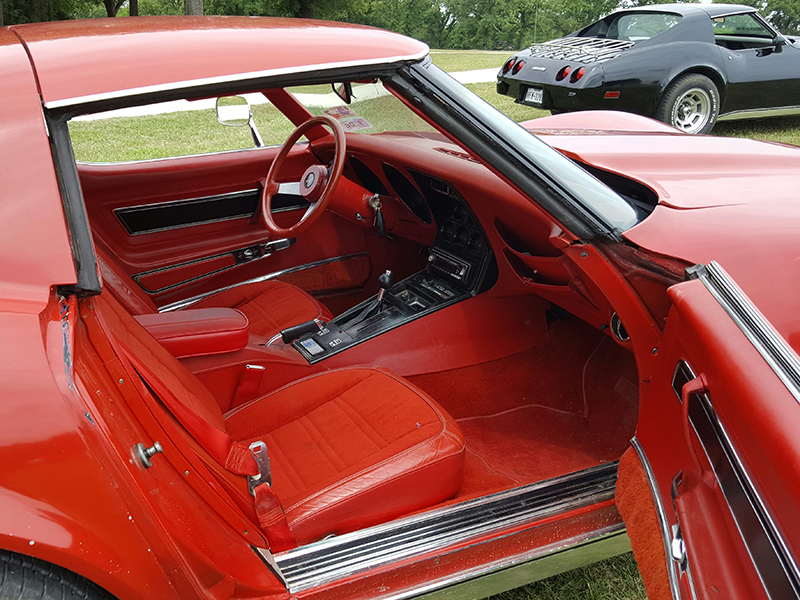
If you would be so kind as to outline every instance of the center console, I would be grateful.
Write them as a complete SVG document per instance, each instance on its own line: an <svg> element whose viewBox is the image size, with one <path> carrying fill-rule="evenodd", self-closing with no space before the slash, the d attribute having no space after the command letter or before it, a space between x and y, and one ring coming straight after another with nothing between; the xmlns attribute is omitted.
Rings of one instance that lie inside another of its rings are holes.
<svg viewBox="0 0 800 600"><path fill-rule="evenodd" d="M378 280L382 287L382 293L345 312L317 331L305 335L291 343L309 363L313 364L394 328L475 295L491 286L496 275L496 265L485 235L473 213L461 196L449 183L417 172L411 171L437 223L437 233L428 254L428 261L425 269L397 283L392 282L390 275L385 274Z"/></svg>

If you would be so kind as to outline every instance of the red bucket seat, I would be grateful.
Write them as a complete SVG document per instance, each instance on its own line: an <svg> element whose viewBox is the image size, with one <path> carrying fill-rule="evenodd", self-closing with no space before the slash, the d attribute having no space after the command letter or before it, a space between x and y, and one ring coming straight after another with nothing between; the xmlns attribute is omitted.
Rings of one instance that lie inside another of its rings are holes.
<svg viewBox="0 0 800 600"><path fill-rule="evenodd" d="M274 493L281 500L290 530L299 544L309 543L331 534L339 534L377 524L452 498L461 486L465 445L461 430L450 415L425 393L389 371L369 367L340 369L304 378L224 414L211 394L182 364L165 349L108 293L91 299L107 335L112 335L119 352L131 358L138 372L152 390L167 390L179 403L216 430L245 445L258 439L266 443L270 457ZM207 453L201 440L195 438L189 442L248 517L257 520L245 477L234 475Z"/></svg>

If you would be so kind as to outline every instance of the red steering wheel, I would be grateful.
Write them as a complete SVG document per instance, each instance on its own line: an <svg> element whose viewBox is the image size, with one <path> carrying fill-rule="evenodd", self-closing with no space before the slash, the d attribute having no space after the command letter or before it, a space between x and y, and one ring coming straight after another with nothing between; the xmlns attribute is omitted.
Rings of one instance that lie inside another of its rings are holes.
<svg viewBox="0 0 800 600"><path fill-rule="evenodd" d="M309 227L323 212L332 198L343 170L346 152L346 144L344 131L339 121L325 114L311 118L297 128L284 143L270 167L263 190L261 204L263 219L266 227L273 238L293 238ZM289 228L282 228L275 223L271 210L273 197L279 190L278 176L289 152L303 135L310 130L321 125L331 128L334 140L334 156L330 168L323 165L312 165L304 173L299 184L301 194L309 203L309 207L299 221Z"/></svg>

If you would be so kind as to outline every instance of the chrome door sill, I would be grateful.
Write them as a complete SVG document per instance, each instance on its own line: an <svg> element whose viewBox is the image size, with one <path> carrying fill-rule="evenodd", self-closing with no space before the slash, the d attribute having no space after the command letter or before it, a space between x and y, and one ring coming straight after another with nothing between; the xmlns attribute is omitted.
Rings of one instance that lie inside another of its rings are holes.
<svg viewBox="0 0 800 600"><path fill-rule="evenodd" d="M292 594L334 582L379 567L420 556L441 553L447 548L541 520L547 517L599 503L614 498L618 462L612 462L551 479L434 510L290 550L275 556L275 560L289 590Z"/></svg>

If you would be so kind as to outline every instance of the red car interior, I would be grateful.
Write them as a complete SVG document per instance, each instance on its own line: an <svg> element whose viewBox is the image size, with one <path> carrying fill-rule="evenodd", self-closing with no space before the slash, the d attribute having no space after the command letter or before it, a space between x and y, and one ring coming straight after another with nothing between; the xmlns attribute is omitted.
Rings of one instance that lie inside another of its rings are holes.
<svg viewBox="0 0 800 600"><path fill-rule="evenodd" d="M105 286L129 313L146 313L136 318L204 383L204 403L211 389L217 409L225 411L224 426L234 440L264 439L274 460L275 488L298 544L446 502L461 501L619 459L635 429L638 406L638 379L631 349L595 328L611 317L603 294L559 250L562 232L518 193L500 184L487 170L437 133L414 137L380 136L349 138L349 154L379 173L383 160L443 177L469 201L498 256L497 281L490 291L386 333L316 365L310 365L289 345L262 346L264 332L320 316L328 322L333 316L300 289L274 280L234 287L174 313L154 314L155 304L106 252L98 250ZM401 197L391 194L383 202L393 207L395 218L387 220L387 229L402 239L368 237L371 261L408 275L422 267L401 241L404 236L418 249L429 245L432 226L420 221ZM241 331L214 331L214 323L190 324L196 308L200 318L211 305L237 308L248 316L251 338L246 348L214 353L214 339L237 338ZM85 202L105 232L110 230L96 191L98 182L116 181L115 170L133 182L135 166L79 166L88 179ZM389 461L376 490L361 490L365 476L331 488L332 477L348 478L376 456ZM245 513L254 518L245 481L205 459ZM286 302L269 297L255 309L240 301L263 287L278 289ZM408 419L372 422L358 411L381 416L384 404L401 406ZM589 324L562 312L548 312L549 303L530 292L557 300L586 318ZM341 313L366 296L353 293L331 297ZM387 365L436 399L437 404L398 378L373 369ZM245 364L265 366L253 388L246 380ZM329 223L342 230L335 238L347 237L350 225L343 216L334 216ZM302 241L277 255L284 266ZM162 185L181 171L160 168ZM128 206L140 204L133 187L126 188ZM435 344L429 334L442 324L444 335ZM287 315L281 309L307 306L306 312ZM229 189L244 189L259 182L243 180ZM503 204L484 201L487 194L503 196ZM331 392L339 383L350 390L344 395ZM352 395L356 409L341 403ZM379 454L368 448L381 439ZM420 442L427 450L408 450ZM310 288L325 294L324 284ZM325 418L340 426L322 426ZM326 153L324 139L316 151ZM168 231L149 235L163 239ZM430 406L421 411L420 398ZM395 452L406 457L386 459Z"/></svg>
<svg viewBox="0 0 800 600"><path fill-rule="evenodd" d="M224 415L212 395L114 299L101 297L93 301L107 331L121 346L125 355L134 357L136 370L153 392L172 393L185 412L174 416L192 431L211 431L245 446L254 440L266 441L270 453L273 488L282 505L286 520L297 543L309 543L333 533L342 533L384 521L452 497L461 485L464 448L463 435L452 417L422 391L389 372L369 368L337 370L301 380ZM204 454L207 465L246 515L258 522L245 478L238 475L233 451L229 451L224 465ZM214 440L210 434L202 439L195 433L195 441L202 447L213 450Z"/></svg>

